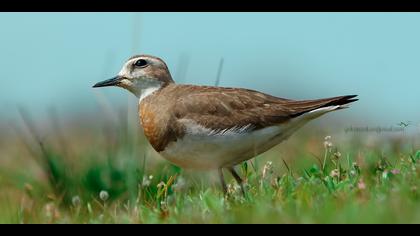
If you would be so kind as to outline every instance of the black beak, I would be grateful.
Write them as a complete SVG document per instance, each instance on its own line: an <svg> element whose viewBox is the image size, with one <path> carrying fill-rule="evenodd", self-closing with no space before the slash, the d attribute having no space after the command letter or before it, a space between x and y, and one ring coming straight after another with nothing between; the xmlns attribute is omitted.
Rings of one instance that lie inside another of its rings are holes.
<svg viewBox="0 0 420 236"><path fill-rule="evenodd" d="M119 76L115 76L117 77L114 77L110 79L96 83L97 84L93 85L93 88L99 87L114 86L119 84L121 80L121 77Z"/></svg>

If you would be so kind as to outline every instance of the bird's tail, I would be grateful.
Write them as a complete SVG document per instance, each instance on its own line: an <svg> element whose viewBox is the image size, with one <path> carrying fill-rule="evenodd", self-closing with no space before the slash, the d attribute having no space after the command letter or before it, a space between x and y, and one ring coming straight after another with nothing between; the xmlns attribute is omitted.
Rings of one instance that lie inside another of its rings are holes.
<svg viewBox="0 0 420 236"><path fill-rule="evenodd" d="M359 99L355 99L356 95L348 95L344 96L341 96L329 98L310 100L294 101L290 103L290 107L297 111L293 116L296 117L306 113L310 113L314 115L314 116L318 116L330 111L348 108L347 104L357 101Z"/></svg>

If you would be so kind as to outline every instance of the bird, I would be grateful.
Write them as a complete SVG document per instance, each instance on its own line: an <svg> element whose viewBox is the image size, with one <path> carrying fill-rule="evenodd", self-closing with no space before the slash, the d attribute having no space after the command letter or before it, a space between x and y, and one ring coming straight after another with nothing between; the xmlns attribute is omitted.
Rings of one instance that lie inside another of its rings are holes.
<svg viewBox="0 0 420 236"><path fill-rule="evenodd" d="M138 99L138 110L139 120L145 136L155 151L161 156L170 162L184 169L205 170L217 170L224 193L228 194L223 170L228 170L241 187L241 191L245 195L243 180L235 169L237 165L267 151L291 136L296 131L308 122L329 112L347 108L349 103L357 101L356 95L350 95L308 100L295 100L278 97L254 90L242 88L180 84L175 83L166 63L160 57L143 54L130 57L124 64L116 77L94 84L93 88L112 86L123 88L135 95Z"/></svg>
<svg viewBox="0 0 420 236"><path fill-rule="evenodd" d="M397 124L399 126L405 128L410 125L411 125L411 121L407 121L405 122L401 121L401 122Z"/></svg>

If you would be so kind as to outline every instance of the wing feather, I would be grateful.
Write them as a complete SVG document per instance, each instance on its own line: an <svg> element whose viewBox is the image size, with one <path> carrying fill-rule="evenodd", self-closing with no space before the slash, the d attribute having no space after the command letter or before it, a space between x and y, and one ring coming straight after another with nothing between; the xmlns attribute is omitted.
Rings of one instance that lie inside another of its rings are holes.
<svg viewBox="0 0 420 236"><path fill-rule="evenodd" d="M322 107L331 106L340 106L357 100L354 95L336 97L312 100L294 100L277 97L253 90L238 88L232 88L205 86L199 86L185 85L176 100L173 109L177 119L189 119L208 129L212 130L213 134L221 134L229 132L242 133L282 123L287 122L292 118L299 116L305 113Z"/></svg>

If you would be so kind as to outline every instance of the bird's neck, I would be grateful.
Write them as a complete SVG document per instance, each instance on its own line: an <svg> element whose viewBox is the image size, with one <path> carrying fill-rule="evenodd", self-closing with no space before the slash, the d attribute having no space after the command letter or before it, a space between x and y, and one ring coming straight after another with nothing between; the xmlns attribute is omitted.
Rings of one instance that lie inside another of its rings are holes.
<svg viewBox="0 0 420 236"><path fill-rule="evenodd" d="M154 86L149 86L151 87L141 89L140 92L139 96L137 96L139 99L139 103L144 99L152 94L156 91L162 88L162 85L158 85Z"/></svg>
<svg viewBox="0 0 420 236"><path fill-rule="evenodd" d="M127 89L131 92L138 98L139 98L139 103L144 99L154 93L154 92L163 88L170 84L171 84L175 83L169 75L169 78L165 80L147 79L138 80L134 82L131 86L127 86Z"/></svg>

